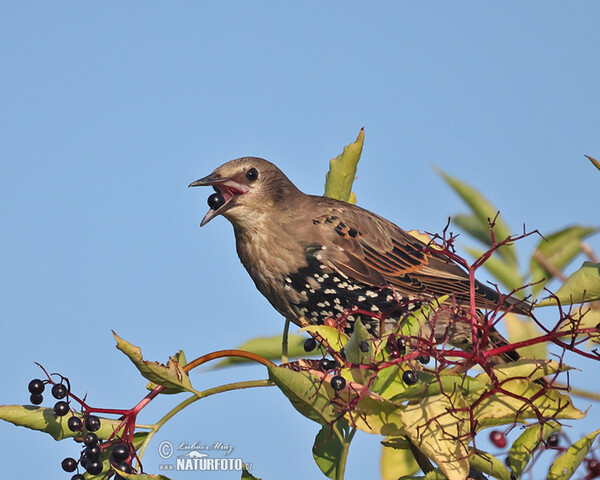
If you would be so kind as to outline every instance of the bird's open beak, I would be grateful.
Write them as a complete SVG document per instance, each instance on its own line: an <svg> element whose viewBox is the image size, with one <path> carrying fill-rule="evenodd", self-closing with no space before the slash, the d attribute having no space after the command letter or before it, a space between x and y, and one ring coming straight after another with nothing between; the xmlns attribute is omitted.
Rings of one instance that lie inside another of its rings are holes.
<svg viewBox="0 0 600 480"><path fill-rule="evenodd" d="M233 205L236 197L247 192L249 187L240 184L229 178L223 178L213 173L191 183L190 183L188 187L204 186L212 186L216 192L220 193L225 201L222 205L215 209L210 208L200 223L201 227L208 223L214 217L222 213Z"/></svg>

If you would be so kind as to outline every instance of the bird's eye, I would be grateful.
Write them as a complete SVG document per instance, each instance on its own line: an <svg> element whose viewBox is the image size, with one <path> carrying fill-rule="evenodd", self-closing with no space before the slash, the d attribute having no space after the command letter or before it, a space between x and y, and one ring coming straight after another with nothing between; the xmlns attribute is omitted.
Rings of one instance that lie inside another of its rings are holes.
<svg viewBox="0 0 600 480"><path fill-rule="evenodd" d="M258 171L254 168L250 168L246 173L246 178L250 181L256 181L258 178Z"/></svg>

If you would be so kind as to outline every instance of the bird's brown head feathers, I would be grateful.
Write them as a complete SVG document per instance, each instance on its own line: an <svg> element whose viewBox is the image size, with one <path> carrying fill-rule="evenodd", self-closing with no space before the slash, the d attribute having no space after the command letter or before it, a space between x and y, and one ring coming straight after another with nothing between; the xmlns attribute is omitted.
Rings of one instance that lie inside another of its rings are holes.
<svg viewBox="0 0 600 480"><path fill-rule="evenodd" d="M212 186L217 195L209 197L209 203L210 209L201 222L201 227L218 215L223 215L235 225L239 225L259 218L272 212L274 206L282 207L289 203L293 197L302 194L287 177L273 164L263 159L255 157L243 157L228 162L218 167L209 175L191 183L189 186Z"/></svg>

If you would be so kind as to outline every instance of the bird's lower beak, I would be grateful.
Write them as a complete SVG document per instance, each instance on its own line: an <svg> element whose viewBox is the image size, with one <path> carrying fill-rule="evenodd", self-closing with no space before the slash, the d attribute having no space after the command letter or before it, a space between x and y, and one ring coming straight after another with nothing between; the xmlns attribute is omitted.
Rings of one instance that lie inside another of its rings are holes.
<svg viewBox="0 0 600 480"><path fill-rule="evenodd" d="M204 226L206 224L217 215L222 213L233 205L237 196L245 193L249 190L247 187L236 182L229 178L223 178L213 172L212 174L190 183L189 187L204 186L211 186L221 195L223 203L218 206L212 206L208 211L202 220L200 226ZM211 205L210 200L209 196L209 205Z"/></svg>

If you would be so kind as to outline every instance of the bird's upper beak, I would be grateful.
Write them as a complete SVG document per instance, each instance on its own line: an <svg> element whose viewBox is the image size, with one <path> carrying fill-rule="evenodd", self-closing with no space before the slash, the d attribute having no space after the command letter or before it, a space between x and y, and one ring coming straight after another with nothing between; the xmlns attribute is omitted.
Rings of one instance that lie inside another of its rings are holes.
<svg viewBox="0 0 600 480"><path fill-rule="evenodd" d="M204 226L206 224L217 215L222 213L233 205L236 197L247 192L248 191L248 187L232 180L231 178L224 178L214 172L206 176L191 183L190 183L188 187L204 186L211 186L224 197L225 203L218 208L214 210L210 208L202 220L200 226Z"/></svg>

